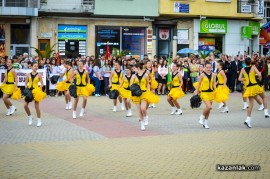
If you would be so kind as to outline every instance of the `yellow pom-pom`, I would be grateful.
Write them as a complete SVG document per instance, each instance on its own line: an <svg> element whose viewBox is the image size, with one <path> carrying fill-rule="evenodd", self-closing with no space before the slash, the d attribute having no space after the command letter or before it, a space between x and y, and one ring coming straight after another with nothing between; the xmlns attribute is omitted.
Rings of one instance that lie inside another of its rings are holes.
<svg viewBox="0 0 270 179"><path fill-rule="evenodd" d="M11 99L18 100L21 98L21 92L20 88L17 88L13 93L11 97Z"/></svg>
<svg viewBox="0 0 270 179"><path fill-rule="evenodd" d="M87 84L86 87L87 92L89 95L90 97L95 91L95 87L91 84Z"/></svg>
<svg viewBox="0 0 270 179"><path fill-rule="evenodd" d="M193 85L194 88L196 89L198 85L198 82L194 82Z"/></svg>
<svg viewBox="0 0 270 179"><path fill-rule="evenodd" d="M34 98L34 99L36 102L40 102L46 97L46 93L45 93L40 89L42 88L36 88L32 90L32 91Z"/></svg>
<svg viewBox="0 0 270 179"><path fill-rule="evenodd" d="M65 91L64 86L65 88L65 84L64 83L66 82L61 81L63 82L59 82L56 87L58 91Z"/></svg>
<svg viewBox="0 0 270 179"><path fill-rule="evenodd" d="M156 80L152 80L150 86L150 87L152 90L157 89L158 85L158 82Z"/></svg>

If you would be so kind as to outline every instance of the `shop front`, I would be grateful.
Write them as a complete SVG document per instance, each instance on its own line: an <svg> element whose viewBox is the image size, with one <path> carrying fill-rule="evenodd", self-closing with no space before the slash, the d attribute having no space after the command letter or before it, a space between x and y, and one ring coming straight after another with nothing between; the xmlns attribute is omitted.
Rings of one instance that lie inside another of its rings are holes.
<svg viewBox="0 0 270 179"><path fill-rule="evenodd" d="M106 54L107 46L109 46L110 54L115 55L119 55L120 52L124 52L131 56L135 57L140 58L142 59L144 54L146 53L146 27L139 27L109 26L96 26L96 56L100 56L101 55Z"/></svg>
<svg viewBox="0 0 270 179"><path fill-rule="evenodd" d="M247 26L242 26L241 29L241 38L244 39L248 40L248 46L247 53L251 55L252 52L258 52L258 48L254 48L257 40L260 33L260 26L259 22L251 21L249 21Z"/></svg>
<svg viewBox="0 0 270 179"><path fill-rule="evenodd" d="M58 25L58 49L60 53L60 56L64 56L69 58L73 58L78 56L79 54L85 56L86 54L87 47L86 43L87 35L87 26L85 25Z"/></svg>

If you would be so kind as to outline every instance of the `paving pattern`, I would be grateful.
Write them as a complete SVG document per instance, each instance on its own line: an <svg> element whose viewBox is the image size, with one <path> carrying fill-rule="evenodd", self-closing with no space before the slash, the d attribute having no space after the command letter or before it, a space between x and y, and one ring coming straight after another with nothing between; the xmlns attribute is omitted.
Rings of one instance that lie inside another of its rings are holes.
<svg viewBox="0 0 270 179"><path fill-rule="evenodd" d="M217 104L213 104L213 109L209 120L210 130L203 129L198 123L198 118L201 113L203 105L198 109L191 110L189 106L190 94L180 100L184 115L168 115L172 111L165 100L165 96L161 96L161 102L155 109L149 109L149 116L150 122L145 131L140 131L138 119L135 106L133 106L133 117L125 117L126 111L112 112L112 101L104 97L89 97L85 116L76 120L72 119L72 111L66 111L63 97L48 97L41 104L43 127L27 126L27 117L23 109L23 101L15 101L14 103L18 109L14 115L6 117L3 101L0 106L0 178L124 178L230 178L270 178L270 119L264 118L263 112L257 111L258 105L255 105L252 116L252 129L246 128L243 124L246 115L246 111L241 110L242 106L241 96L237 92L230 95L228 114L223 114L217 109ZM261 171L229 172L216 171L216 164L231 164L260 165ZM31 111L34 111L31 104Z"/></svg>

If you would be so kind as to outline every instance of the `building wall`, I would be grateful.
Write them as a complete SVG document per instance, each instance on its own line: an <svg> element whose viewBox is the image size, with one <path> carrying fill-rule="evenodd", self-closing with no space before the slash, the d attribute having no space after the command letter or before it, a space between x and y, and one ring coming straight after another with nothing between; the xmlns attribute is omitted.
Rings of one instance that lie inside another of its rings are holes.
<svg viewBox="0 0 270 179"><path fill-rule="evenodd" d="M159 11L160 15L164 15L193 16L200 16L200 15L209 17L218 17L239 18L253 18L255 14L237 13L237 1L233 0L229 3L208 2L205 1L207 0L186 1L182 1L164 0L160 0ZM178 13L174 12L174 2L179 2L185 4L189 4L190 8L190 9L189 13Z"/></svg>
<svg viewBox="0 0 270 179"><path fill-rule="evenodd" d="M95 3L95 10L94 14L97 15L115 15L120 16L118 15L133 16L158 16L158 14L159 0L96 0Z"/></svg>
<svg viewBox="0 0 270 179"><path fill-rule="evenodd" d="M67 18L49 18L45 17L43 18L39 18L37 23L38 23L37 35L36 42L37 42L39 37L39 39L47 39L41 37L41 33L52 33L52 38L50 38L50 40L51 46L56 43L58 42L57 33L58 35L58 25L60 24L75 25L86 25L87 27L87 41L86 39L87 47L87 55L94 55L95 53L95 40L96 42L95 26L122 26L145 27L152 28L152 23L150 22L146 22L142 20L141 21L137 20L129 20L109 19L103 20L82 18L73 18L75 19ZM58 46L56 45L54 50L58 51Z"/></svg>

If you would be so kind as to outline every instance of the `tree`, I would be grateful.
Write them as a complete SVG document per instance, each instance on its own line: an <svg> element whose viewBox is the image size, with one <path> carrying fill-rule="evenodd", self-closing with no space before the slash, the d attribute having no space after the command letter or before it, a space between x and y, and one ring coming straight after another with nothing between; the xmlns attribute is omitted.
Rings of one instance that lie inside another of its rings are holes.
<svg viewBox="0 0 270 179"><path fill-rule="evenodd" d="M46 59L51 57L52 53L56 50L53 49L57 43L54 44L54 45L50 47L49 43L48 45L47 43L45 47L45 52L42 52L40 49L33 47L30 48L35 49L35 51L38 55L38 56L42 58L46 58Z"/></svg>

